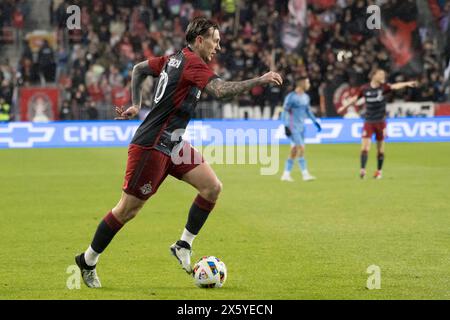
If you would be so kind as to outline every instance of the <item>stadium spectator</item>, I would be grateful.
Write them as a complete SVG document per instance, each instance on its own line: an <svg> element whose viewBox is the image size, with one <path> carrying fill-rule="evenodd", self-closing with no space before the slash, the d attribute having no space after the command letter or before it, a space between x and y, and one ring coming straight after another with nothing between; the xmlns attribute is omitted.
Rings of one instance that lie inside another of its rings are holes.
<svg viewBox="0 0 450 320"><path fill-rule="evenodd" d="M13 85L15 78L15 76L14 71L12 67L10 67L9 62L6 60L5 62L0 64L0 97L4 98L7 103L12 104L13 90Z"/></svg>
<svg viewBox="0 0 450 320"><path fill-rule="evenodd" d="M39 70L44 79L46 83L55 81L56 72L56 68L54 52L50 46L47 40L44 40L42 45L38 53L38 60Z"/></svg>
<svg viewBox="0 0 450 320"><path fill-rule="evenodd" d="M70 101L66 100L64 100L61 107L59 115L59 119L62 120L72 120L73 118L72 109L71 111L70 105Z"/></svg>
<svg viewBox="0 0 450 320"><path fill-rule="evenodd" d="M11 107L9 103L7 103L3 97L0 97L0 122L7 122L11 120Z"/></svg>
<svg viewBox="0 0 450 320"><path fill-rule="evenodd" d="M86 106L85 105L88 99L88 93L84 84L82 83L80 83L76 89L73 94L73 99L76 103L78 105L82 108Z"/></svg>
<svg viewBox="0 0 450 320"><path fill-rule="evenodd" d="M99 114L96 105L95 101L90 101L88 105L88 106L87 110L88 120L98 120Z"/></svg>
<svg viewBox="0 0 450 320"><path fill-rule="evenodd" d="M28 86L36 84L39 82L39 73L38 66L30 59L25 57L21 59L21 61L19 65L19 77L18 81L19 85Z"/></svg>

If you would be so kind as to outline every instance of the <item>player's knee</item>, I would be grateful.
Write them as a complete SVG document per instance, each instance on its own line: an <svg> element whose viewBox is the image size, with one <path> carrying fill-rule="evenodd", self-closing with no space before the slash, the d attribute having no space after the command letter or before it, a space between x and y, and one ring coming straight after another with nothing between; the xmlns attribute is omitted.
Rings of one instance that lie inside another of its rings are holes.
<svg viewBox="0 0 450 320"><path fill-rule="evenodd" d="M218 198L223 186L221 182L218 180L213 183L211 183L204 191L203 189L203 194L207 200L215 202Z"/></svg>
<svg viewBox="0 0 450 320"><path fill-rule="evenodd" d="M136 217L141 208L140 206L139 208L135 207L137 208L132 208L124 212L123 219L124 219L123 223L125 223L131 220Z"/></svg>
<svg viewBox="0 0 450 320"><path fill-rule="evenodd" d="M120 205L120 204L114 208L113 211L114 214L120 222L124 224L131 220L137 215L141 208L142 208L143 204L130 204Z"/></svg>
<svg viewBox="0 0 450 320"><path fill-rule="evenodd" d="M220 193L221 193L223 186L222 184L218 179L213 185L211 188L211 193L213 197L218 198Z"/></svg>
<svg viewBox="0 0 450 320"><path fill-rule="evenodd" d="M298 151L297 153L299 157L303 157L305 152L305 147L301 145L301 146L298 147Z"/></svg>
<svg viewBox="0 0 450 320"><path fill-rule="evenodd" d="M295 147L294 146L291 150L290 156L292 159L296 158L297 154L297 148Z"/></svg>

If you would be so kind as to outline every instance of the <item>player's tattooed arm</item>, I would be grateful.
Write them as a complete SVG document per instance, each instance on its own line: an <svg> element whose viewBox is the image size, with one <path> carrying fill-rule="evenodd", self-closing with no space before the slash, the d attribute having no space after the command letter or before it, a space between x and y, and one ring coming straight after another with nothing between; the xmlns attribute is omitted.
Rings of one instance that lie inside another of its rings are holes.
<svg viewBox="0 0 450 320"><path fill-rule="evenodd" d="M131 80L132 105L140 109L141 105L141 91L142 85L146 78L148 76L152 75L152 72L148 65L148 61L144 61L135 65L133 68Z"/></svg>
<svg viewBox="0 0 450 320"><path fill-rule="evenodd" d="M147 76L152 75L152 71L148 65L148 61L144 61L135 65L132 72L131 83L132 106L127 108L123 106L115 106L115 110L117 115L114 120L128 120L133 118L138 115L141 107L141 91L142 85L145 80Z"/></svg>
<svg viewBox="0 0 450 320"><path fill-rule="evenodd" d="M281 77L278 73L273 72L269 72L258 78L242 81L224 81L220 79L214 79L209 82L205 88L206 92L215 98L220 99L226 100L250 90L255 87L259 85L265 85L271 83L273 83L277 85L281 85L283 81Z"/></svg>
<svg viewBox="0 0 450 320"><path fill-rule="evenodd" d="M250 90L254 87L262 84L259 78L252 79L244 81L224 81L220 79L216 78L216 79L211 80L205 88L207 93L215 98L220 99L226 100L241 94L246 91Z"/></svg>

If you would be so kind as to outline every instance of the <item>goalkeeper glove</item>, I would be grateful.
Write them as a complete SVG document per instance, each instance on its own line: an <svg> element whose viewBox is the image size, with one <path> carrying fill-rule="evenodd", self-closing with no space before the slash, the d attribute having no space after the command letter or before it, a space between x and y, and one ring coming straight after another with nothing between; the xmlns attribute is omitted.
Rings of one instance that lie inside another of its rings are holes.
<svg viewBox="0 0 450 320"><path fill-rule="evenodd" d="M285 126L285 134L288 138L289 137L293 134L292 133L289 127L287 126Z"/></svg>
<svg viewBox="0 0 450 320"><path fill-rule="evenodd" d="M318 132L322 131L322 129L321 125L317 122L314 123L318 131Z"/></svg>

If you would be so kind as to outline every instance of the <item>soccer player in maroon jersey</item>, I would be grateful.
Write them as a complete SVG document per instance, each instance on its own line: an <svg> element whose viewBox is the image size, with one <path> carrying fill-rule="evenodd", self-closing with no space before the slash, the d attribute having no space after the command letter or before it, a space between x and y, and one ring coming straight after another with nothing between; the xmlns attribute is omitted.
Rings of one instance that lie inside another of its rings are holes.
<svg viewBox="0 0 450 320"><path fill-rule="evenodd" d="M382 179L382 170L384 159L384 149L386 133L386 103L384 95L391 90L400 90L407 87L413 87L417 86L417 81L410 81L391 84L386 84L386 72L382 69L376 69L372 74L370 82L360 87L355 95L349 98L344 102L343 106L338 109L338 113L340 113L356 102L359 98L363 97L365 101L365 107L366 109L362 137L360 178L365 178L366 172L366 165L368 157L368 153L370 149L372 136L375 134L377 143L377 169L373 177L377 179Z"/></svg>
<svg viewBox="0 0 450 320"><path fill-rule="evenodd" d="M135 117L139 112L141 105L141 86L147 76L158 78L153 98L153 104L151 110L134 135L128 150L128 159L121 200L102 220L97 229L91 244L85 252L76 256L75 260L82 272L83 280L88 287L95 288L102 287L96 272L96 265L99 257L122 226L136 216L149 197L156 193L159 186L169 174L191 185L198 190L198 194L194 200L189 211L187 222L179 240L171 246L170 250L187 273L193 272L190 262L192 244L214 206L223 186L210 166L195 149L181 139L180 129L184 130L193 114L203 89L216 99L226 99L240 94L257 86L271 84L282 85L282 77L277 73L272 71L253 79L235 82L221 80L207 65L220 48L220 37L218 25L202 17L193 20L188 26L186 32L187 47L170 56L155 57L135 65L132 74L132 106L128 108L117 107L118 119L125 120ZM185 159L186 154L189 161L175 161L181 156Z"/></svg>

